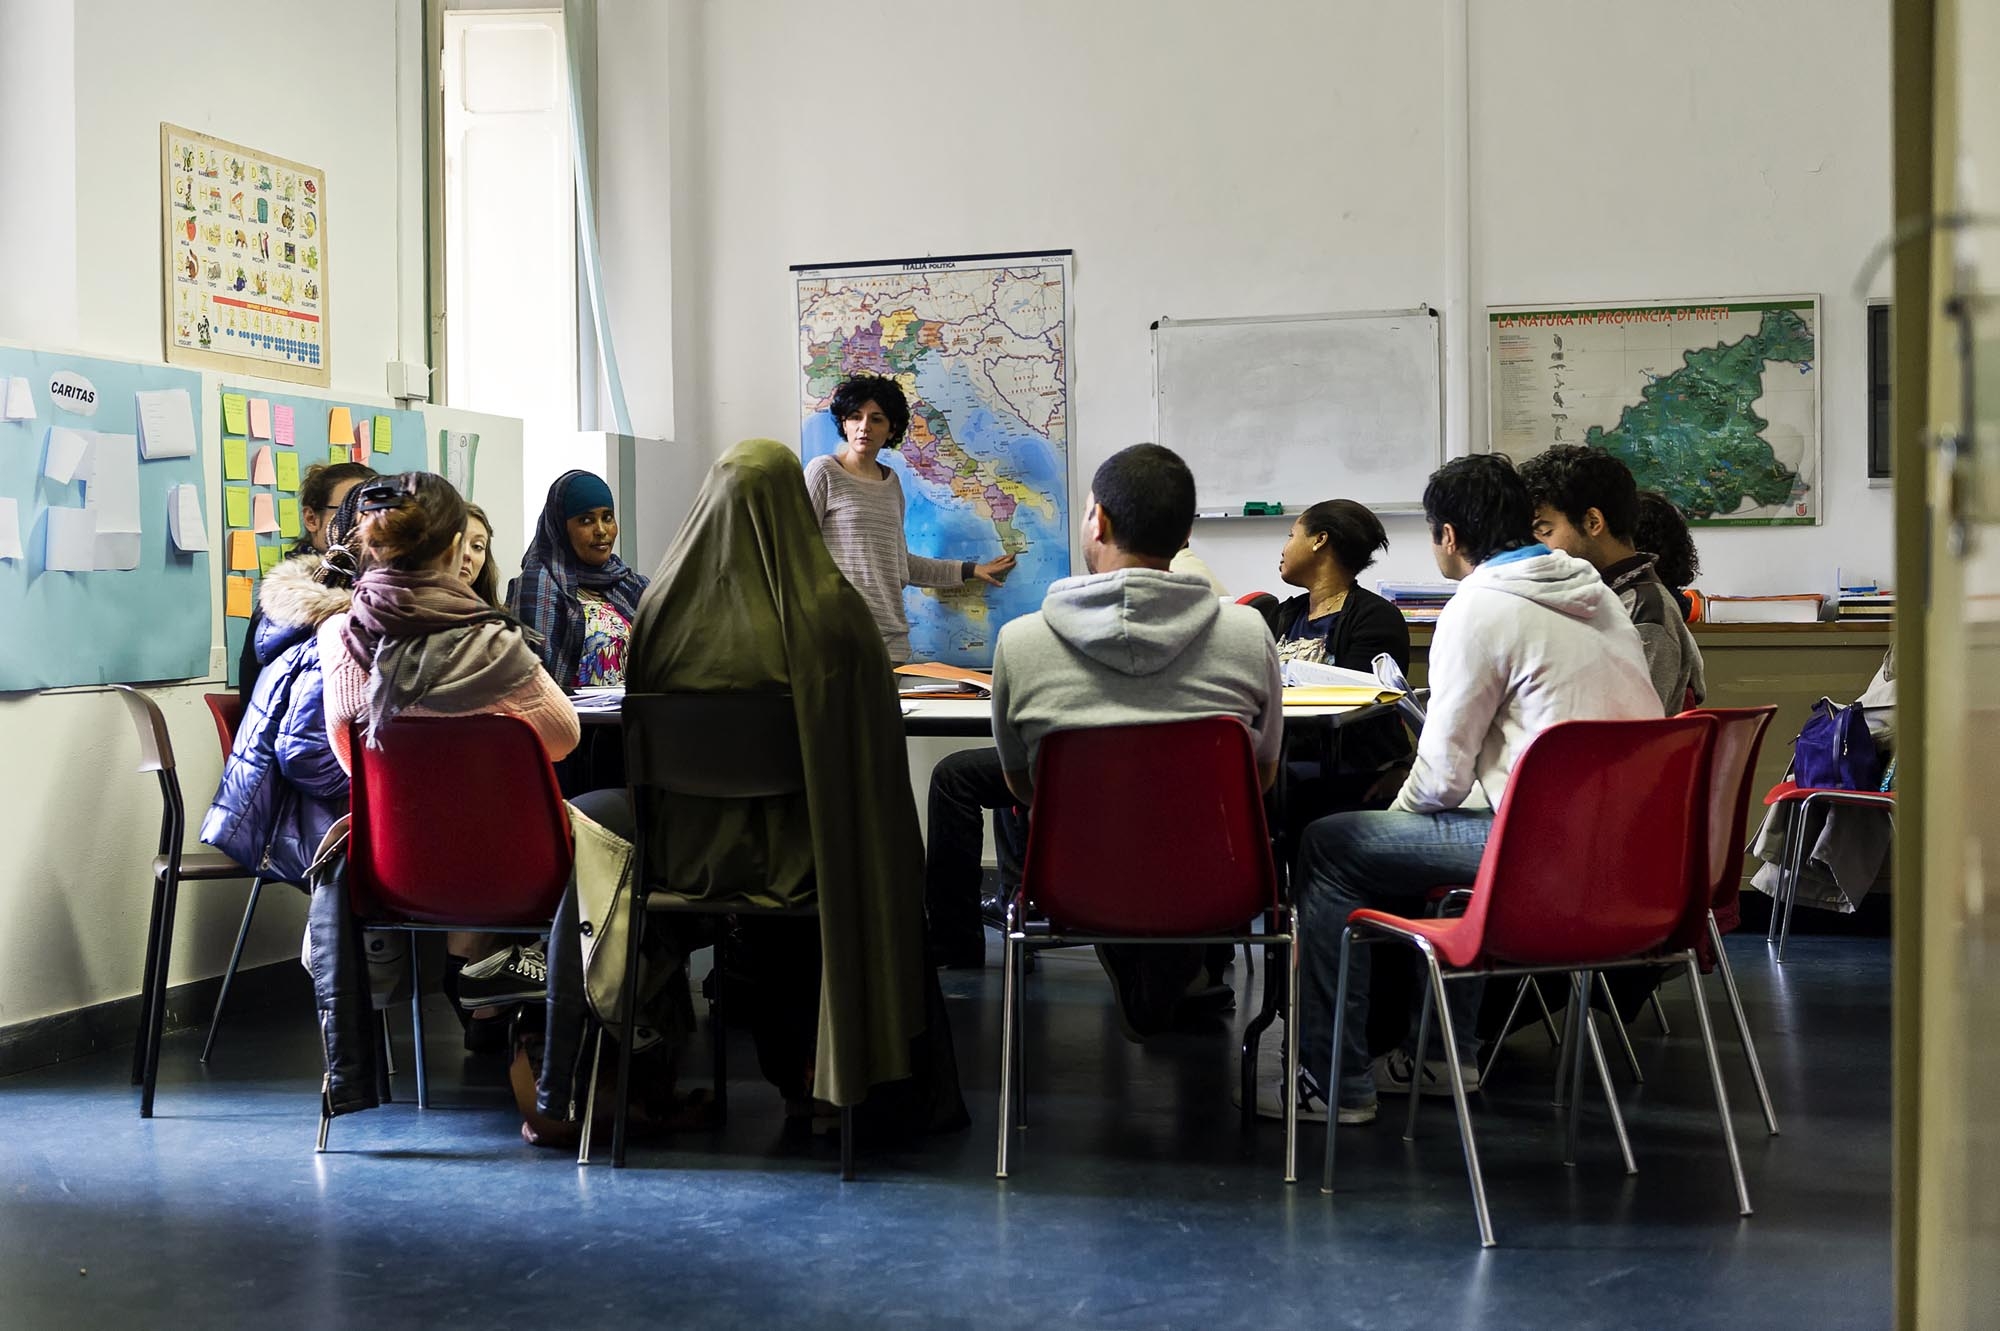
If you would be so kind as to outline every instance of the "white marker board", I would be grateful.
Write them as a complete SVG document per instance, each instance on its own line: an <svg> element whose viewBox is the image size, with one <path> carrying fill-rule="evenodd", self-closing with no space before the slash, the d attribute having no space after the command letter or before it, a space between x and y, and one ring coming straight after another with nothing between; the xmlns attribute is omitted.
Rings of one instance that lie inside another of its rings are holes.
<svg viewBox="0 0 2000 1331"><path fill-rule="evenodd" d="M1426 306L1410 310L1236 319L1160 320L1154 326L1156 439L1186 459L1196 477L1199 510L1240 515L1246 502L1282 503L1288 515L1323 498L1354 499L1380 511L1407 511L1418 506L1426 479L1442 460L1443 428L1440 318Z"/></svg>

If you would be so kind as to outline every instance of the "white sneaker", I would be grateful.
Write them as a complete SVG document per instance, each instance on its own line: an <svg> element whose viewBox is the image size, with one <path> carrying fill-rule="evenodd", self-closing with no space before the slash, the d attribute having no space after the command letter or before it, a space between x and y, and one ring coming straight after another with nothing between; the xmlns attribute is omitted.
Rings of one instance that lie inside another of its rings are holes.
<svg viewBox="0 0 2000 1331"><path fill-rule="evenodd" d="M1414 1059L1405 1051L1398 1049L1375 1060L1371 1068L1377 1087L1381 1093L1407 1095L1411 1088ZM1450 1072L1442 1060L1431 1059L1425 1062L1421 1075L1420 1093L1425 1095L1451 1096ZM1460 1070L1466 1093L1480 1089L1480 1073L1476 1063L1460 1063Z"/></svg>
<svg viewBox="0 0 2000 1331"><path fill-rule="evenodd" d="M1284 1031L1281 1023L1266 1031L1259 1047L1255 1074L1256 1116L1281 1122L1285 1115L1283 1061ZM1327 1116L1327 1103L1303 1077L1295 1082L1298 1099L1297 1117L1300 1122L1325 1123ZM1345 1126L1374 1121L1378 1108L1372 1099L1366 1105L1338 1107L1338 1122ZM1232 1104L1241 1108L1240 1082L1232 1086Z"/></svg>

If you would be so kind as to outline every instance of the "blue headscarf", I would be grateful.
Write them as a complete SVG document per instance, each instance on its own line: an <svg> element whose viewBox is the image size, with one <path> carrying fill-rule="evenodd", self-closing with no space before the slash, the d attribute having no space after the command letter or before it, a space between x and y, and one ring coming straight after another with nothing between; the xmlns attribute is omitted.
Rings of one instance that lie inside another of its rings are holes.
<svg viewBox="0 0 2000 1331"><path fill-rule="evenodd" d="M614 554L603 566L589 566L576 556L567 532L567 518L596 508L613 506L610 488L603 479L582 470L571 470L551 485L533 540L524 556L522 571L509 590L509 609L527 626L544 665L565 691L574 687L583 652L584 618L578 599L579 587L597 591L631 621L648 580Z"/></svg>

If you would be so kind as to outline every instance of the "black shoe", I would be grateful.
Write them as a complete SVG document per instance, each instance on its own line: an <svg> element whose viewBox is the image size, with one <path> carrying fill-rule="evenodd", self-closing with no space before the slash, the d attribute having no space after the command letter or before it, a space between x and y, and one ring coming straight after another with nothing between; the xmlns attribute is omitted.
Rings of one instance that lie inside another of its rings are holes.
<svg viewBox="0 0 2000 1331"><path fill-rule="evenodd" d="M508 1054L511 1050L510 1029L513 1013L504 1012L493 1016L468 1019L464 1030L463 1043L466 1052L478 1055Z"/></svg>
<svg viewBox="0 0 2000 1331"><path fill-rule="evenodd" d="M466 1010L540 1001L545 998L547 987L547 965L543 946L539 942L529 947L513 947L466 966L460 973L458 1003Z"/></svg>
<svg viewBox="0 0 2000 1331"><path fill-rule="evenodd" d="M1005 894L983 895L980 902L980 915L983 925L1005 932L1009 898Z"/></svg>

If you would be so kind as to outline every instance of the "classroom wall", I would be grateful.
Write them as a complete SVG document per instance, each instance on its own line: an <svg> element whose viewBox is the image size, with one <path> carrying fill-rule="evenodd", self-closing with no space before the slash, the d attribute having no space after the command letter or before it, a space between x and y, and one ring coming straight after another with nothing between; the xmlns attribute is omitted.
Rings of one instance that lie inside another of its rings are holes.
<svg viewBox="0 0 2000 1331"><path fill-rule="evenodd" d="M599 16L599 114L667 97L673 152L660 152L656 135L605 139L599 180L654 194L671 177L676 436L716 450L752 434L797 440L797 383L788 264L1051 247L1076 249L1072 362L1075 485L1079 496L1099 460L1152 430L1151 320L1403 306L1467 293L1472 354L1450 370L1450 451L1485 439L1483 307L1492 303L1816 292L1824 299L1826 526L1809 530L1700 533L1710 589L1741 593L1821 589L1836 562L1888 573L1889 494L1866 486L1862 300L1850 290L1866 250L1889 226L1889 84L1886 0L1690 0L1672 5L1523 0L1499 8L1457 0L1389 5L1360 0L1104 0L948 7L897 0L770 0L752 5L676 0L669 7L605 5ZM1195 544L1234 590L1273 586L1284 524L1239 521L1197 528ZM1392 549L1370 577L1434 577L1421 520L1391 519ZM606 271L658 261L658 236L606 232ZM1463 21L1470 86L1462 125L1445 86Z"/></svg>
<svg viewBox="0 0 2000 1331"><path fill-rule="evenodd" d="M74 293L74 328L10 298L0 299L0 338L102 355L157 360L161 353L158 123L168 121L318 165L328 171L333 392L379 399L400 328L422 330L422 266L398 286L398 219L399 101L407 124L421 113L421 84L397 75L398 42L419 50L422 11L413 0L329 6L305 0L263 0L251 10L219 0L79 0L47 10L73 12L74 63L67 70L42 65L32 101L0 82L0 122L13 123L18 112L75 118L74 184L54 183L51 202L58 216L73 214L73 254L58 244L8 254L32 254L37 283ZM136 745L122 705L107 691L0 696L0 890L0 1027L136 993L140 979L159 803L154 779L136 773ZM199 884L184 891L171 983L220 973L243 905L241 888ZM223 686L194 684L156 690L171 727L192 824L197 825L219 776L220 754L200 693ZM284 890L266 895L245 964L296 956L303 900ZM42 10L40 0L10 0L0 11L0 49L26 9ZM421 150L421 138L404 134L401 151ZM421 194L406 194L404 208L421 213ZM292 53L287 63L273 65L272 51Z"/></svg>

